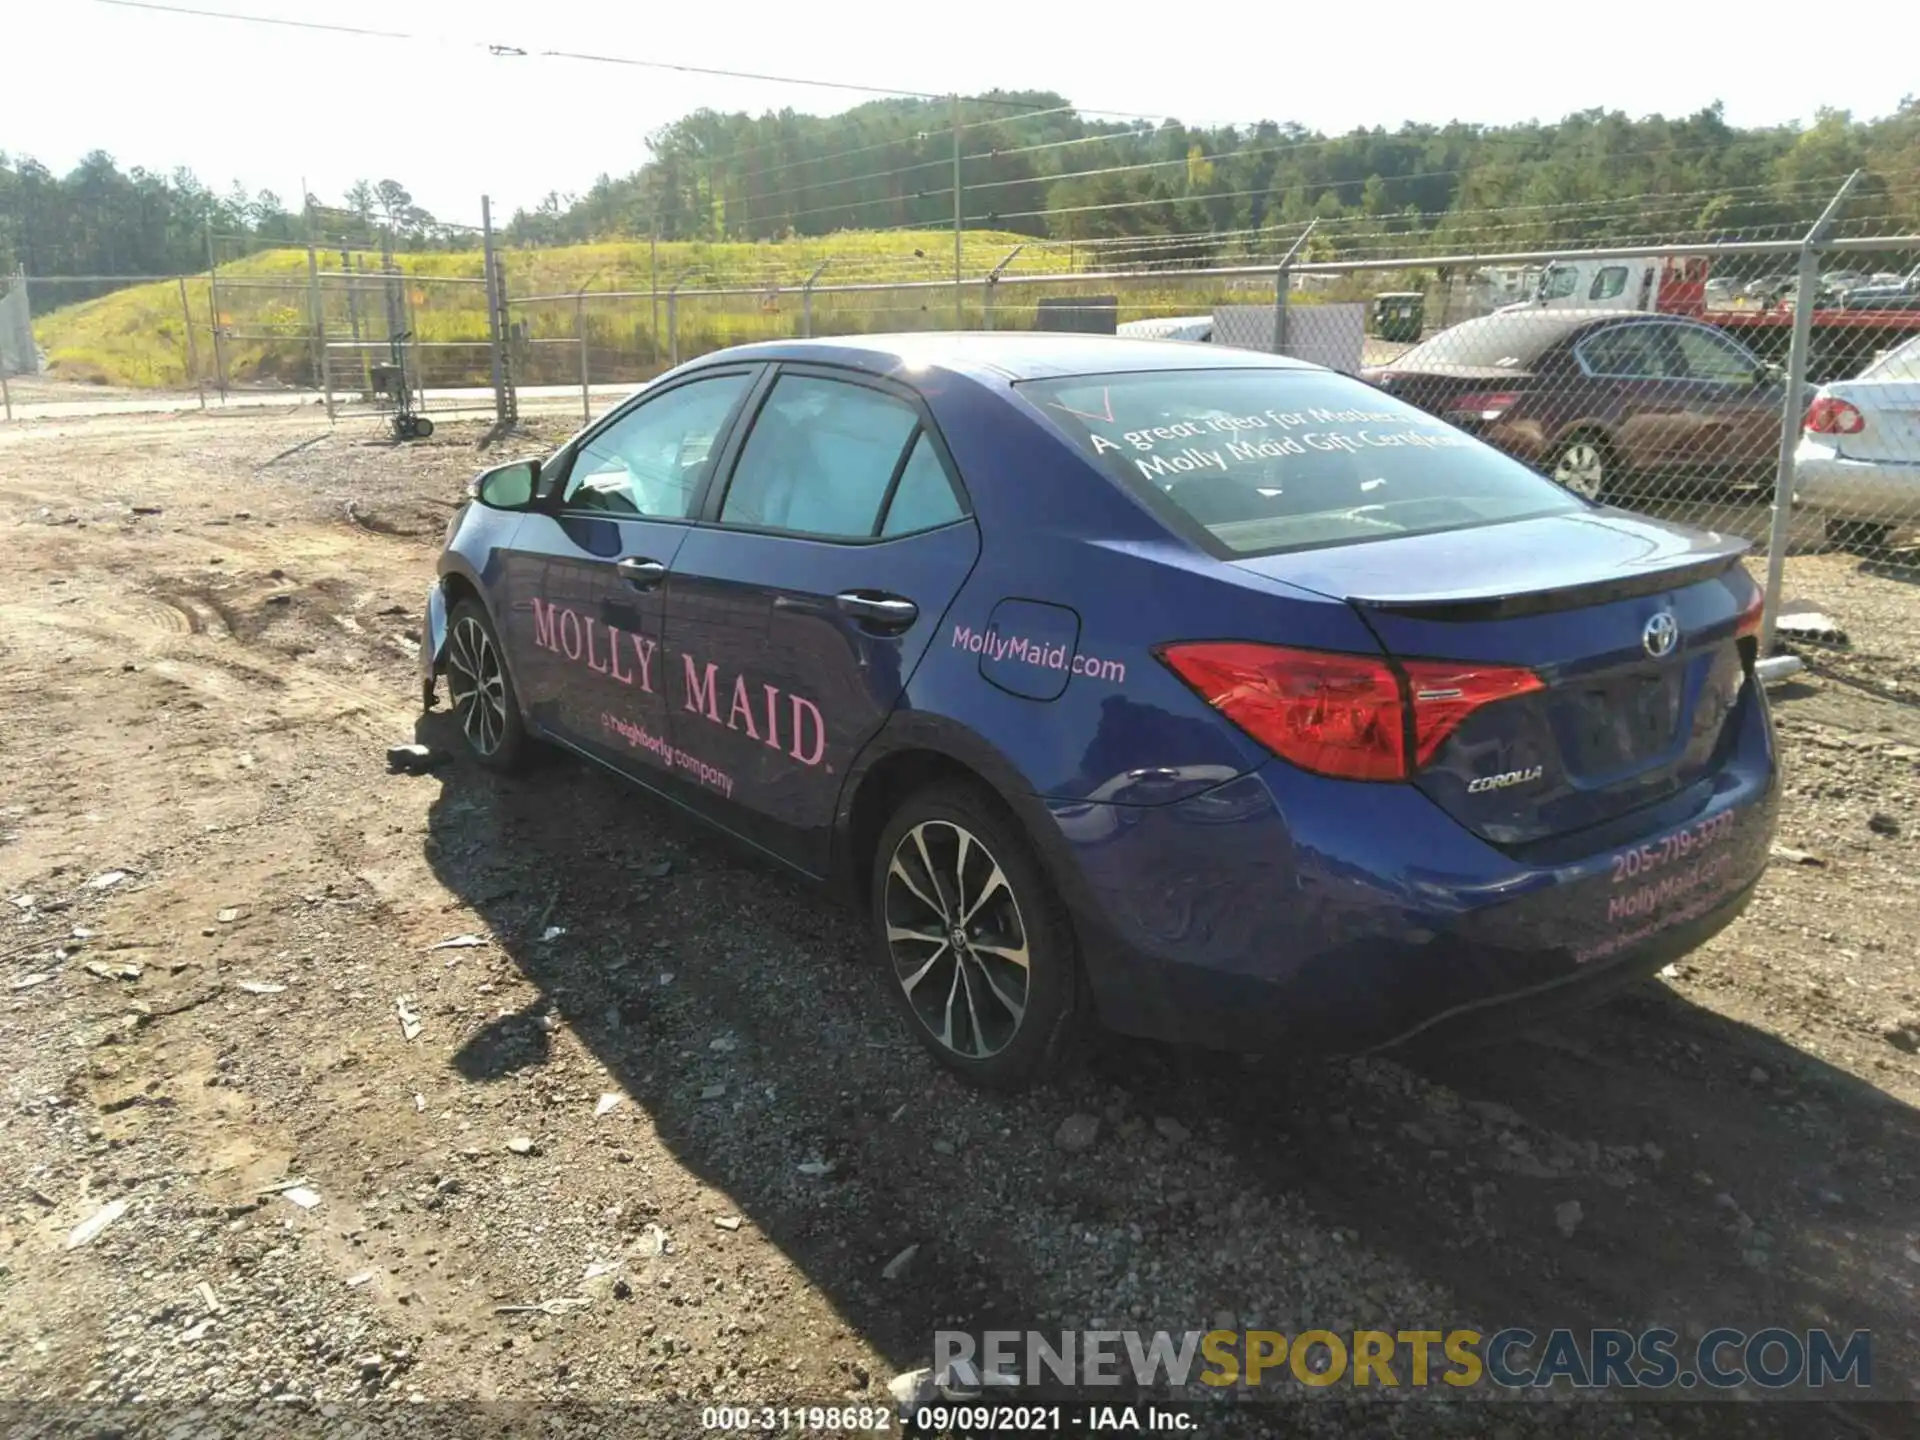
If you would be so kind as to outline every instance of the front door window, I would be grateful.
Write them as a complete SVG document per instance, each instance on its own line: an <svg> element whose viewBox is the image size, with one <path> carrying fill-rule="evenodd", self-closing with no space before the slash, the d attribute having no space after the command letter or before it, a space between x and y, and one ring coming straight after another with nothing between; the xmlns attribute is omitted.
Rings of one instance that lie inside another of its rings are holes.
<svg viewBox="0 0 1920 1440"><path fill-rule="evenodd" d="M607 516L685 519L690 511L722 426L750 383L750 374L732 374L688 382L644 403L589 438L581 446L568 477L561 507L568 511Z"/></svg>

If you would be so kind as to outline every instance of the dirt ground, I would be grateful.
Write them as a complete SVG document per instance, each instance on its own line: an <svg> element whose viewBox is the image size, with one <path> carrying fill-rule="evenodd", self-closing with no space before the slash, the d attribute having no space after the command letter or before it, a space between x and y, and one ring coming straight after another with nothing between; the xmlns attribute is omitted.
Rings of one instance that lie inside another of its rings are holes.
<svg viewBox="0 0 1920 1440"><path fill-rule="evenodd" d="M366 1398L648 1401L654 1434L697 1431L700 1404L881 1403L942 1327L1389 1329L1628 1326L1871 1329L1878 1393L1920 1400L1920 960L1920 595L1914 575L1831 554L1792 559L1788 594L1828 607L1850 634L1775 699L1789 773L1779 852L1750 914L1664 979L1593 1013L1468 1056L1305 1065L1104 1040L1059 1085L1013 1100L971 1094L931 1065L884 1004L853 919L637 792L557 756L511 782L460 764L417 778L386 773L385 746L454 739L445 719L420 716L412 652L435 549L467 478L489 455L473 427L394 449L368 420L331 429L313 415L187 415L0 427L0 695L0 1057L0 1401L270 1403L287 1415ZM1393 1405L1329 1389L1284 1422L1320 1434L1911 1434L1912 1413L1807 1403L1661 1409L1605 1404ZM1055 1134L1076 1113L1099 1121L1091 1148L1063 1150ZM75 1226L124 1201L95 1239L71 1245Z"/></svg>

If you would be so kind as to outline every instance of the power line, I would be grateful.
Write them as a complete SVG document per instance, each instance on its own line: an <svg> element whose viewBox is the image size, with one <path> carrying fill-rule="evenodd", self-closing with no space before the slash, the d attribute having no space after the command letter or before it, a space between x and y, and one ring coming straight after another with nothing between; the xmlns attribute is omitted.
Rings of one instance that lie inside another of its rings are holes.
<svg viewBox="0 0 1920 1440"><path fill-rule="evenodd" d="M1783 184L1767 183L1672 192L1648 192L1636 195L1579 201L1532 203L1464 210L1391 211L1391 218L1413 221L1457 221L1483 215L1509 217L1519 214L1605 210L1633 207L1659 212L1722 198L1766 193L1819 192L1824 198L1846 177L1837 175L1829 177L1811 177ZM1224 237L1280 231L1297 231L1304 222L1278 222L1244 231L1196 232L1187 236L1123 236L1095 237L1071 242L1076 247L1090 250L1134 248L1163 245L1170 248ZM1347 215L1321 218L1317 223L1323 234L1374 217ZM1032 242L1042 247L1057 248L1070 242L1049 238ZM1568 215L1581 221L1606 217ZM1474 229L1520 228L1475 225Z"/></svg>
<svg viewBox="0 0 1920 1440"><path fill-rule="evenodd" d="M836 81L774 75L627 57L557 50L539 50L521 53L539 58L552 58L750 81L836 90L898 98L940 100L950 98L935 93Z"/></svg>
<svg viewBox="0 0 1920 1440"><path fill-rule="evenodd" d="M330 23L241 14L153 2L153 0L96 0L97 3L123 8L192 17L242 22L363 37L414 41L427 38L408 33Z"/></svg>
<svg viewBox="0 0 1920 1440"><path fill-rule="evenodd" d="M819 156L804 157L751 172L739 177L742 182L842 159L950 135L956 128L963 132L991 126L1055 115L1076 113L1078 106L1064 105L1021 113L1015 116L969 121L958 126L942 125L918 132ZM839 180L822 181L778 191L764 192L745 197L735 197L733 204L801 192L812 184L842 184L876 176L868 175ZM731 160L781 147L782 142L771 142L730 152L726 158ZM950 156L875 174L881 176L950 163ZM962 158L969 159L1023 152L992 149ZM962 103L982 103L964 97ZM806 117L817 121L823 117Z"/></svg>
<svg viewBox="0 0 1920 1440"><path fill-rule="evenodd" d="M814 78L782 76L627 57L557 50L529 50L521 46L457 40L414 33L161 3L157 0L95 0L109 6L188 17L401 41L441 43L484 50L496 56L516 58L551 58L661 70L717 77L873 94L900 98L945 99L937 94L849 82L845 83Z"/></svg>
<svg viewBox="0 0 1920 1440"><path fill-rule="evenodd" d="M1164 204L1213 201L1270 193L1271 185L1257 189L1149 197L1132 200L1022 212L994 213L972 218L1005 220L1046 217L1051 215L1101 212ZM1317 180L1300 182L1303 188L1326 194L1362 187L1376 179L1386 186L1428 179L1451 178L1471 174L1484 167L1471 165L1461 167L1388 176L1377 175L1345 180ZM1708 143L1691 147L1665 147L1656 151L1659 158L1719 149L1721 145ZM1168 161L1084 173L1080 176L1054 178L1083 178L1087 175L1114 173L1129 169L1156 168L1179 162ZM1612 159L1651 158L1655 152L1629 152ZM969 190L991 188L987 185L964 187ZM1542 157L1543 164L1551 161L1552 157Z"/></svg>
<svg viewBox="0 0 1920 1440"><path fill-rule="evenodd" d="M145 0L96 0L101 4L155 13L386 40L423 41L482 48L497 56L560 59L926 101L948 98L933 92L807 77L787 76L625 56L457 41L394 30L253 14ZM1120 202L978 216L975 220L1009 220L1129 209L1183 201L1237 199L1265 192L1266 187L1201 195L1147 197ZM987 190L1022 184L1052 185L1056 182L1161 169L1190 163L1186 156L1049 175L985 181L960 190ZM1158 122L1155 129L1166 128L1167 117L1084 106L1035 107L1029 102L987 97L968 97L969 104L1007 107L1019 112L1013 119L1068 113ZM851 213L877 205L938 198L954 193L952 185L913 194L811 207L754 219L762 224L845 210ZM987 152L964 160L1023 154L1081 144L1143 142L1155 131L1122 130ZM1206 158L1207 163L1230 163L1265 154L1284 154L1354 143L1360 136L1336 136L1245 148ZM1336 193L1376 178L1387 184L1464 175L1477 166L1393 176L1305 182L1320 193ZM825 156L805 158L753 173L755 177L777 174L907 142L893 140ZM896 176L944 163L929 161L860 176L822 182L826 189ZM1522 135L1478 135L1474 143L1540 144L1545 137ZM736 206L810 191L812 185L734 198ZM1664 156L1721 148L1714 143L1662 150ZM1210 128L1240 130L1247 121ZM1006 122L989 119L959 129ZM1608 159L1637 158L1632 151ZM1437 135L1423 139L1445 141L1448 137ZM777 142L755 149L778 149ZM1183 131L1203 128L1181 125Z"/></svg>
<svg viewBox="0 0 1920 1440"><path fill-rule="evenodd" d="M1133 173L1191 165L1190 155L1059 173L1023 176L961 185L969 193L1019 185L1050 186L1057 182ZM866 200L854 199L787 210L776 215L751 217L753 224L771 224L845 210L851 214L877 206L936 199L953 194L952 185L905 194L898 193ZM945 165L945 160L931 160L889 169L734 198L728 203L749 205L756 201L837 189ZM1201 158L1205 164L1232 165L1254 157L1291 154L1352 143L1354 137L1340 136L1249 147ZM1607 158L1614 161L1683 155L1718 150L1718 143L1709 142L1694 146L1622 152ZM1232 191L1197 195L1149 197L1103 207L1119 209L1185 200L1241 198L1259 191ZM1377 177L1383 185L1470 174L1479 164L1450 169ZM971 221L995 221L1084 212L1100 207L1049 207L1045 210L974 216ZM1300 181L1314 192L1338 192L1368 183L1372 176L1351 179ZM1090 138L1097 142L1151 139L1151 133L1123 132ZM1533 136L1482 136L1482 142L1540 144ZM962 157L964 162L1009 153L990 151ZM1028 151L1081 142L1074 140L1025 147ZM786 167L770 167L766 174L799 167L810 162L797 161ZM903 139L890 144L912 143Z"/></svg>
<svg viewBox="0 0 1920 1440"><path fill-rule="evenodd" d="M808 156L749 172L738 178L742 183L799 169L911 143L915 136L906 136L870 143L818 156ZM995 125L1062 114L1076 113L1080 107L1069 104L1025 111L1012 115L965 122L957 128L964 132ZM729 162L786 148L794 142L790 139L781 139L728 150L723 160ZM983 97L962 97L963 103L1009 105L1024 103ZM953 125L944 122L918 133L925 136L952 134ZM714 157L688 155L683 158L689 166L713 166ZM833 117L806 115L798 118L803 122L828 123ZM770 114L745 118L748 125L764 124ZM664 163L656 152L653 162L656 166ZM1013 153L988 150L982 154ZM951 96L940 96L935 100L948 100Z"/></svg>
<svg viewBox="0 0 1920 1440"><path fill-rule="evenodd" d="M951 98L951 94L834 80L744 71L628 56L550 49L530 49L516 45L454 40L446 37L162 3L158 0L96 0L96 3L163 14L402 41L439 43L482 50L499 57L558 59L811 88L835 90L896 98L937 101ZM1025 102L966 96L968 103L1004 106L1018 110L1036 108Z"/></svg>

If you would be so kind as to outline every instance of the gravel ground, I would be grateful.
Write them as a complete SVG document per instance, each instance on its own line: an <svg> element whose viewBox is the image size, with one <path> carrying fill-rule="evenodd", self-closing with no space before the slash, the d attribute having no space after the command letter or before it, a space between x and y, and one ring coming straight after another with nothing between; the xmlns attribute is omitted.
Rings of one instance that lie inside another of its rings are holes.
<svg viewBox="0 0 1920 1440"><path fill-rule="evenodd" d="M854 919L650 800L558 756L511 781L460 764L417 778L386 773L387 744L452 741L444 718L418 716L411 651L434 552L466 478L490 455L475 428L396 450L373 425L296 415L116 419L0 429L0 520L15 538L0 590L0 1052L8 1058L0 1171L0 1400L83 1406L248 1404L286 1427L396 1412L356 1401L634 1401L643 1430L690 1433L708 1403L888 1405L888 1381L926 1362L936 1328L1476 1328L1626 1325L1871 1328L1880 1394L1918 1397L1920 928L1920 597L1910 573L1825 554L1790 561L1789 593L1829 608L1850 633L1777 698L1790 787L1775 863L1749 916L1663 979L1601 1010L1469 1056L1304 1066L1101 1039L1059 1084L1013 1100L969 1093L928 1062L882 1001ZM1336 1388L1290 1410L1221 1406L1204 1433L1911 1434L1912 1412L1797 1405L1388 1404Z"/></svg>

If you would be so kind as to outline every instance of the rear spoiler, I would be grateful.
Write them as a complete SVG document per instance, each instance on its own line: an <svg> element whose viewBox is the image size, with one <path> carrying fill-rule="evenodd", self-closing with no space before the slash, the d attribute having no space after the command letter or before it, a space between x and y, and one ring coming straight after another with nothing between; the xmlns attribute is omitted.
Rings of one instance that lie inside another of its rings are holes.
<svg viewBox="0 0 1920 1440"><path fill-rule="evenodd" d="M1550 613L1615 602L1685 587L1727 574L1752 549L1751 542L1742 540L1703 560L1640 574L1551 589L1483 597L1382 599L1349 594L1347 601L1361 609L1425 620L1468 623Z"/></svg>

